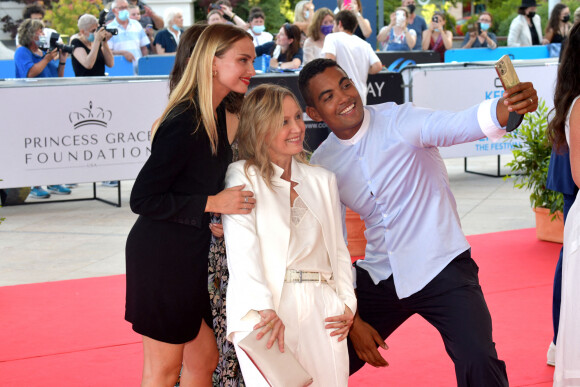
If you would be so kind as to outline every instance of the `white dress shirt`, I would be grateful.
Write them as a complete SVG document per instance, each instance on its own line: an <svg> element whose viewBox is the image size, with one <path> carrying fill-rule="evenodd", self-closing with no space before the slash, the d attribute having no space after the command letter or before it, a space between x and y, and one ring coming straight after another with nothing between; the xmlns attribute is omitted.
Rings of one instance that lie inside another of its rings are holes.
<svg viewBox="0 0 580 387"><path fill-rule="evenodd" d="M470 247L462 231L454 197L450 189L446 168L437 147L464 143L480 139L486 136L495 141L506 133L500 128L495 113L498 100L489 100L467 110L455 113L414 107L410 102L399 106L393 102L365 107L364 121L358 132L350 140L339 140L332 132L313 154L311 161L336 173L341 203L360 214L366 225L365 235L367 240L365 259L357 262L358 266L366 270L375 284L393 275L398 298L405 298L419 291L441 272L450 261Z"/></svg>

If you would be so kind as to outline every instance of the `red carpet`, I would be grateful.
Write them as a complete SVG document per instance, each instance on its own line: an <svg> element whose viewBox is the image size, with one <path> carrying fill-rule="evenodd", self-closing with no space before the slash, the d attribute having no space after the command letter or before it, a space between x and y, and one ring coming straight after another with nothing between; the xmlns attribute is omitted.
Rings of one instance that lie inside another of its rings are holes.
<svg viewBox="0 0 580 387"><path fill-rule="evenodd" d="M142 355L140 338L123 319L124 305L124 276L107 277L27 285L0 287L0 386L100 386L138 386L140 378ZM480 267L480 279L494 322L494 338L500 358L506 362L511 386L551 386L553 368L546 366L545 354L552 335L551 306L552 283L554 270L560 245L535 240L535 229L513 231L468 237L474 258ZM455 386L453 365L446 355L439 333L419 317L415 316L398 329L387 341L390 349L384 353L391 366L382 370L367 366L350 378L350 386Z"/></svg>

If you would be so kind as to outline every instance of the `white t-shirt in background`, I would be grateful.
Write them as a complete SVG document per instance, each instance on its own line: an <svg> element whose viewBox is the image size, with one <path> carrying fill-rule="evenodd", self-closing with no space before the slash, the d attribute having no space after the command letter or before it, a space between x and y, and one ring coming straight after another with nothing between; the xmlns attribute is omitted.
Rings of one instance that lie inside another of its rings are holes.
<svg viewBox="0 0 580 387"><path fill-rule="evenodd" d="M372 65L380 60L369 43L354 35L343 32L338 32L326 35L322 51L323 55L327 53L336 56L336 61L344 70L354 83L361 96L363 102L366 106L367 87L368 71Z"/></svg>

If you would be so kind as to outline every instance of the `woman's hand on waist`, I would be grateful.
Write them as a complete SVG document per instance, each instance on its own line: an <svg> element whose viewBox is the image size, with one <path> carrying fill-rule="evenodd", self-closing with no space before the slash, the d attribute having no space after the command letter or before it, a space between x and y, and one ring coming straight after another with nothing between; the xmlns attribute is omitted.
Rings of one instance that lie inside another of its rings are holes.
<svg viewBox="0 0 580 387"><path fill-rule="evenodd" d="M261 321L253 327L254 330L264 328L258 333L257 338L259 340L263 337L270 331L272 332L268 340L267 344L267 348L271 348L276 340L278 341L278 345L280 352L284 352L284 335L285 327L282 321L278 316L274 310L270 309L266 309L258 312L261 317Z"/></svg>
<svg viewBox="0 0 580 387"><path fill-rule="evenodd" d="M354 315L350 308L345 305L345 310L343 314L336 316L326 318L325 322L329 323L324 327L327 329L333 329L329 336L336 336L341 335L338 339L339 342L347 338L350 329L353 323Z"/></svg>

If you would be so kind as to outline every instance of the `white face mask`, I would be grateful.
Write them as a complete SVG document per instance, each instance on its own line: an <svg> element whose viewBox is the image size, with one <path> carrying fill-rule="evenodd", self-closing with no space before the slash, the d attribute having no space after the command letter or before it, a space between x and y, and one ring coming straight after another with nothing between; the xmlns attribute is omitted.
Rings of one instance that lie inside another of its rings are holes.
<svg viewBox="0 0 580 387"><path fill-rule="evenodd" d="M47 46L47 40L45 35L41 35L37 38L39 39L35 41L35 43L38 47L42 47L43 48Z"/></svg>

